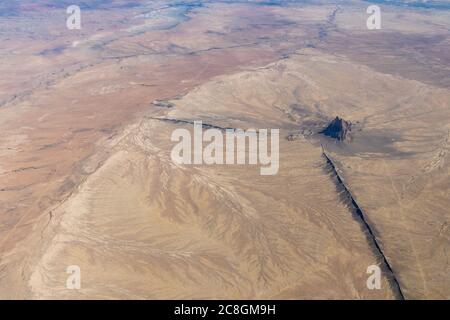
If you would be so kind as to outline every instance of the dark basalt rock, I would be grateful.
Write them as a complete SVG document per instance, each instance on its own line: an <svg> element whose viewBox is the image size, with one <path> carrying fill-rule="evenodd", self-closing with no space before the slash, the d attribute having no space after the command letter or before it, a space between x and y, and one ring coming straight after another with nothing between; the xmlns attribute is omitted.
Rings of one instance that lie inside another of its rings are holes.
<svg viewBox="0 0 450 320"><path fill-rule="evenodd" d="M153 105L157 107L163 108L167 108L169 109L174 107L175 106L171 103L167 101L157 100L156 100L152 102Z"/></svg>
<svg viewBox="0 0 450 320"><path fill-rule="evenodd" d="M336 117L325 129L320 132L320 133L338 140L340 141L344 141L351 140L351 131L352 123L343 119Z"/></svg>

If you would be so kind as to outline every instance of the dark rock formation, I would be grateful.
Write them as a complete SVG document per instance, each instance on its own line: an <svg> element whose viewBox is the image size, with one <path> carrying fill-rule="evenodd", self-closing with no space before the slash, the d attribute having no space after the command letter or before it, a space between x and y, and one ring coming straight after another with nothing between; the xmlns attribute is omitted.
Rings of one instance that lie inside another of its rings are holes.
<svg viewBox="0 0 450 320"><path fill-rule="evenodd" d="M173 104L167 101L157 100L156 100L152 102L153 105L157 107L166 108L173 108L174 106Z"/></svg>
<svg viewBox="0 0 450 320"><path fill-rule="evenodd" d="M338 117L336 117L324 130L319 133L321 133L325 135L336 139L340 141L352 140L351 139L351 129L352 125L351 122L345 121L345 120Z"/></svg>

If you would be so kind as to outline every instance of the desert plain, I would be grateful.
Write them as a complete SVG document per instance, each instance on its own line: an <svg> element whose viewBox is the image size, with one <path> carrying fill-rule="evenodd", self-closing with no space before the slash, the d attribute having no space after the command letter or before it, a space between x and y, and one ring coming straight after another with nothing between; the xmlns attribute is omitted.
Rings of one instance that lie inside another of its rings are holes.
<svg viewBox="0 0 450 320"><path fill-rule="evenodd" d="M78 31L66 28L67 8L78 1L0 1L0 299L450 299L450 1L277 1L165 0L147 1L105 0L80 2L82 27ZM279 129L279 169L276 175L261 176L258 165L181 165L171 161L172 133L179 128L191 130L194 120L215 128ZM338 141L321 133L337 116L351 124L350 138ZM381 8L382 29L367 29L367 6L374 4ZM82 286L75 290L67 287L68 266L79 266ZM381 288L367 288L368 267L375 265L381 269Z"/></svg>

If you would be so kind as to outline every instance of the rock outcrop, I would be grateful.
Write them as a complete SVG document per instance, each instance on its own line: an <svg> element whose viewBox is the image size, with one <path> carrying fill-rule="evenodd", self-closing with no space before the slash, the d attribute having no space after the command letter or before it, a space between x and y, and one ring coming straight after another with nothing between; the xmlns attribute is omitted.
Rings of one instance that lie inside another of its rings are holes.
<svg viewBox="0 0 450 320"><path fill-rule="evenodd" d="M340 141L352 140L351 139L351 131L352 123L341 118L337 117L336 117L325 129L320 132L321 133L325 135L336 139Z"/></svg>

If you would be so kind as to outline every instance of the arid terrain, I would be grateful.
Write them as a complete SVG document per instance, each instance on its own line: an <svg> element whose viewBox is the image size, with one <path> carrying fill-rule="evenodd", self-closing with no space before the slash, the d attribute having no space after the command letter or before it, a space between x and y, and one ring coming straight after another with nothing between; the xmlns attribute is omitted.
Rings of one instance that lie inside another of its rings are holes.
<svg viewBox="0 0 450 320"><path fill-rule="evenodd" d="M78 1L37 0L0 1L0 299L450 299L450 1L270 1L172 0L140 1L114 0ZM171 160L172 134L179 127L192 131L195 120L211 128L280 129L278 174L262 176L258 165L181 165ZM381 7L382 27L378 30L367 29L367 7L373 3ZM74 3L81 7L81 30L68 30L66 8ZM72 290L66 285L68 266L80 266L82 287ZM382 270L380 289L367 288L368 266L377 265Z"/></svg>

